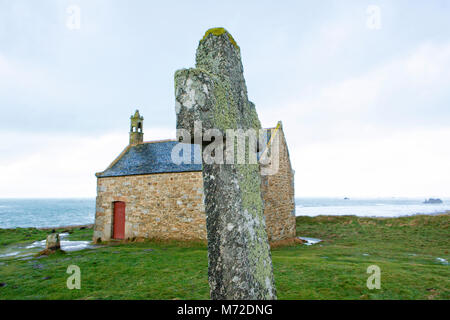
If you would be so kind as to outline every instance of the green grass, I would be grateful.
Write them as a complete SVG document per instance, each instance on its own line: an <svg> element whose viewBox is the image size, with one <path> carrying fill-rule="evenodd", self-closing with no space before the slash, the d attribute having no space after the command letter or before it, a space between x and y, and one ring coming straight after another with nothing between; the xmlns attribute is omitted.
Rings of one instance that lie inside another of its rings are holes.
<svg viewBox="0 0 450 320"><path fill-rule="evenodd" d="M324 239L322 243L311 246L297 245L273 249L272 254L278 299L450 299L450 266L442 264L436 258L450 260L449 249L449 227L450 215L437 215L384 219L345 217L297 217L297 235ZM0 259L0 282L7 285L0 288L0 299L209 299L209 290L207 276L207 252L205 244L149 241L141 243L113 244L95 249L54 255L38 259L23 260L11 259ZM10 230L0 229L0 245L29 242L44 239L48 231L33 229L20 229ZM73 264L81 268L81 290L70 290L66 288L67 267ZM367 267L374 264L381 268L381 289L370 290L366 287ZM68 236L72 240L91 240L92 229L77 230Z"/></svg>
<svg viewBox="0 0 450 320"><path fill-rule="evenodd" d="M16 228L14 229L0 229L0 247L12 244L18 244L31 242L45 239L47 235L53 231L51 229L45 230L34 228ZM66 228L55 228L55 232L62 233L64 232L69 233L68 240L85 240L89 241L92 240L92 229L84 228L85 229L79 228L74 229Z"/></svg>

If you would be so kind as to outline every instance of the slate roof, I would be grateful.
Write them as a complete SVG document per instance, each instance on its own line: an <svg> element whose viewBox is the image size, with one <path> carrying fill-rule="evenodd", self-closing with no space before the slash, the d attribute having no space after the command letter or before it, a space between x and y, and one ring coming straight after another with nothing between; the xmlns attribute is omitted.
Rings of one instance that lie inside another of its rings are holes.
<svg viewBox="0 0 450 320"><path fill-rule="evenodd" d="M174 164L171 158L172 148L179 143L174 140L166 140L162 141L146 142L135 145L129 145L113 162L105 171L96 174L97 177L109 177L163 173L188 172L202 171L202 164L194 164L194 157L201 160L201 150L199 145L191 145L191 164ZM273 128L265 128L266 142L271 138ZM258 160L264 150L261 150L257 155Z"/></svg>
<svg viewBox="0 0 450 320"><path fill-rule="evenodd" d="M174 163L171 158L172 148L179 142L175 141L162 141L160 142L147 142L140 144L128 146L120 156L104 171L96 174L97 177L107 177L122 176L137 175L159 173L187 172L198 171L202 171L202 165L194 163L194 153L201 154L200 145L191 145L191 164L185 164L183 163L178 165Z"/></svg>

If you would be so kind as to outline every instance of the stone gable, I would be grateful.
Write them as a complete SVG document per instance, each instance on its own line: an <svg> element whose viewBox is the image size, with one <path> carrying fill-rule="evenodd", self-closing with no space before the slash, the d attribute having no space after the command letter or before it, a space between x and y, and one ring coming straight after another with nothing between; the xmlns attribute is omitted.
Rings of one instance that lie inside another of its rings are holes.
<svg viewBox="0 0 450 320"><path fill-rule="evenodd" d="M176 172L133 175L98 177L97 182L96 215L93 240L107 241L112 239L113 217L114 201L122 201L126 203L125 222L125 239L142 238L188 240L206 240L206 220L204 202L202 172L197 170L192 172ZM295 227L294 173L289 158L289 154L282 127L279 131L280 135L279 169L275 175L261 176L261 189L264 206L264 213L269 241L276 241L295 237Z"/></svg>

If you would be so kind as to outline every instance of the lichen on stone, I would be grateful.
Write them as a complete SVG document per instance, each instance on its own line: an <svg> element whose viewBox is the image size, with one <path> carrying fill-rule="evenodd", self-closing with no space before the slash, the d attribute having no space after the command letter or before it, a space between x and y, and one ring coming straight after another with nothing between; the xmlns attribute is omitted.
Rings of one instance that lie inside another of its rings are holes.
<svg viewBox="0 0 450 320"><path fill-rule="evenodd" d="M261 179L259 171L259 165L248 162L244 164L213 164L203 162L203 177L208 239L209 280L212 299L276 299L270 250L265 224L261 191ZM232 129L244 131L262 128L255 107L248 99L240 52L231 36L224 28L215 28L207 31L204 38L200 41L196 56L196 68L177 71L175 75L175 91L177 122L177 129L186 129L193 134L195 123L200 120L204 130L219 129L226 137L226 130ZM245 160L249 159L249 149L245 148ZM201 141L204 150L208 149L208 144ZM236 141L232 141L236 151Z"/></svg>
<svg viewBox="0 0 450 320"><path fill-rule="evenodd" d="M227 34L230 41L236 49L239 49L239 47L236 42L232 36L225 28L221 27L217 27L215 28L211 28L206 31L205 34L200 42L205 40L209 34L211 34L215 36L219 36L223 34Z"/></svg>

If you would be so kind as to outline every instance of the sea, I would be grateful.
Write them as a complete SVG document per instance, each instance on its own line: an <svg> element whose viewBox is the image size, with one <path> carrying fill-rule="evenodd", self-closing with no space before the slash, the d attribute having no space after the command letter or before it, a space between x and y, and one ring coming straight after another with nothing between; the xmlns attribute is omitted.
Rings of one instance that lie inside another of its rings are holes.
<svg viewBox="0 0 450 320"><path fill-rule="evenodd" d="M0 199L0 228L34 227L38 228L93 224L95 219L95 199L90 197L85 199ZM371 217L395 217L419 214L435 214L450 211L450 198L442 198L443 204L423 204L424 199L400 198L361 199L353 198L347 199L333 198L296 198L296 216L338 215L351 215Z"/></svg>
<svg viewBox="0 0 450 320"><path fill-rule="evenodd" d="M425 199L413 198L374 198L370 199L354 198L296 198L296 216L340 215L352 215L364 217L393 217L406 216L420 214L434 214L450 212L450 198L439 198L444 202L441 204L424 204Z"/></svg>

